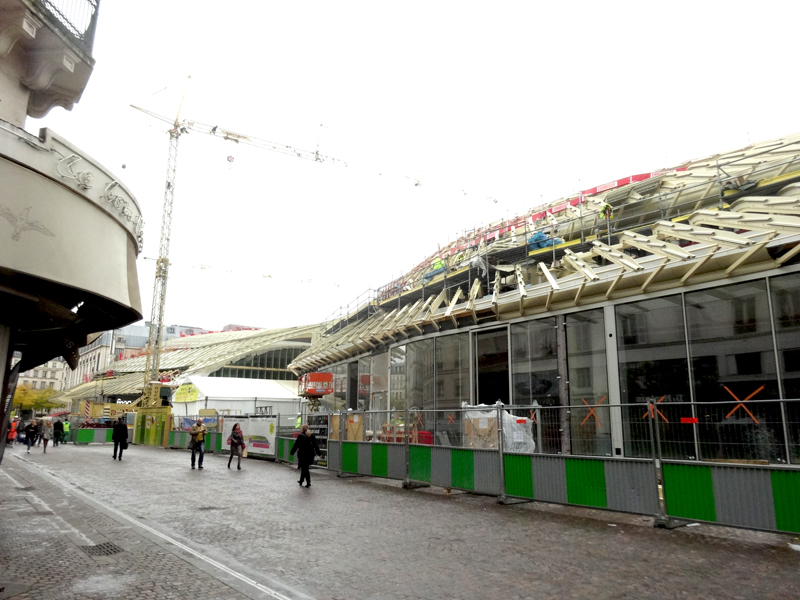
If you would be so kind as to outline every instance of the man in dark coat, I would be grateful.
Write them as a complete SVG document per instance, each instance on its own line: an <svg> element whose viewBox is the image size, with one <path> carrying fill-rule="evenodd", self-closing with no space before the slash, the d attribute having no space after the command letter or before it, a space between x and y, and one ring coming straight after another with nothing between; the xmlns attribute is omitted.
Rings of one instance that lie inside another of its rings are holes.
<svg viewBox="0 0 800 600"><path fill-rule="evenodd" d="M58 445L62 438L64 429L63 423L58 419L56 419L53 424L54 433L54 437L53 442L54 446L58 446Z"/></svg>
<svg viewBox="0 0 800 600"><path fill-rule="evenodd" d="M302 487L304 479L306 482L306 488L310 487L310 475L309 468L313 461L315 455L319 456L321 455L316 438L310 431L308 424L303 424L300 435L296 438L290 453L293 455L297 454L298 460L298 467L301 471L301 476L298 482Z"/></svg>
<svg viewBox="0 0 800 600"><path fill-rule="evenodd" d="M128 429L123 417L120 417L114 425L112 435L112 440L114 443L113 459L117 459L121 461L123 451L127 446Z"/></svg>

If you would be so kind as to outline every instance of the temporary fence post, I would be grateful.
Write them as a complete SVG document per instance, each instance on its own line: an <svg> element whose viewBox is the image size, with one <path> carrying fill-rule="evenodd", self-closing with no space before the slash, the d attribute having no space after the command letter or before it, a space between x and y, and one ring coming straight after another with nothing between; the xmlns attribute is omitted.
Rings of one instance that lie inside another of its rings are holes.
<svg viewBox="0 0 800 600"><path fill-rule="evenodd" d="M500 494L498 500L499 503L504 503L506 499L505 491L504 458L503 454L504 448L504 437L502 421L503 414L502 413L502 405L498 404L496 409L497 411L498 449L500 473L500 487L501 485Z"/></svg>
<svg viewBox="0 0 800 600"><path fill-rule="evenodd" d="M404 418L404 438L405 460L405 478L403 482L403 487L407 489L411 487L410 474L410 438L411 430L409 416L408 398L407 400L406 398L404 410L405 417Z"/></svg>
<svg viewBox="0 0 800 600"><path fill-rule="evenodd" d="M658 508L657 513L654 518L654 526L662 528L672 529L681 525L666 515L665 500L660 492L664 491L663 480L663 473L661 462L660 433L654 416L658 414L653 400L648 400L647 405L654 473Z"/></svg>
<svg viewBox="0 0 800 600"><path fill-rule="evenodd" d="M541 410L538 408L536 408L534 413L536 417L537 434L536 449L540 455L543 453L541 439L542 432L541 415Z"/></svg>
<svg viewBox="0 0 800 600"><path fill-rule="evenodd" d="M784 449L786 453L787 459L787 464L792 464L791 450L790 446L789 437L790 432L787 423L787 419L785 401L781 401L780 403L782 424L784 437Z"/></svg>

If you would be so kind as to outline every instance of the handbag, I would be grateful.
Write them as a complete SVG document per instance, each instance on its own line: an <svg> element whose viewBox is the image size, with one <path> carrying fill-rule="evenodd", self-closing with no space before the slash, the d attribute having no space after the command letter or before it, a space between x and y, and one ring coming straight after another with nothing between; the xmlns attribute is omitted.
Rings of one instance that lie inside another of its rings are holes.
<svg viewBox="0 0 800 600"><path fill-rule="evenodd" d="M128 449L128 442L127 440L123 440L120 445L121 449L124 450Z"/></svg>

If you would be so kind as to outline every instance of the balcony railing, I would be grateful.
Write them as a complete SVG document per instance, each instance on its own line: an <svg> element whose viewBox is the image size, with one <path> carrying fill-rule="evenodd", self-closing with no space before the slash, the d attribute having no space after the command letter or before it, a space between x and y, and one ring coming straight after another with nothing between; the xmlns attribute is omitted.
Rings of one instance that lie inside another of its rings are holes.
<svg viewBox="0 0 800 600"><path fill-rule="evenodd" d="M52 18L53 24L58 26L66 34L72 38L90 54L92 50L95 33L100 0L34 0L34 4L46 14Z"/></svg>

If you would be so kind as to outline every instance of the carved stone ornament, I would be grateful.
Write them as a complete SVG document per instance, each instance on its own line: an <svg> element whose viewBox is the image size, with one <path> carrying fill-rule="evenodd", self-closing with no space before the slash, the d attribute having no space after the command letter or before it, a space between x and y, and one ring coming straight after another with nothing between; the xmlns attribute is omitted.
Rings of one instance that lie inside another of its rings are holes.
<svg viewBox="0 0 800 600"><path fill-rule="evenodd" d="M0 205L0 216L4 217L13 227L12 240L19 241L22 233L26 231L36 231L50 237L55 237L55 235L41 223L37 221L31 221L28 217L31 207L29 206L16 215L10 208L4 205Z"/></svg>
<svg viewBox="0 0 800 600"><path fill-rule="evenodd" d="M19 40L24 39L35 39L37 30L42 27L42 22L25 9L14 11L4 11L4 19L8 24L0 30L0 58L6 57L12 50Z"/></svg>

